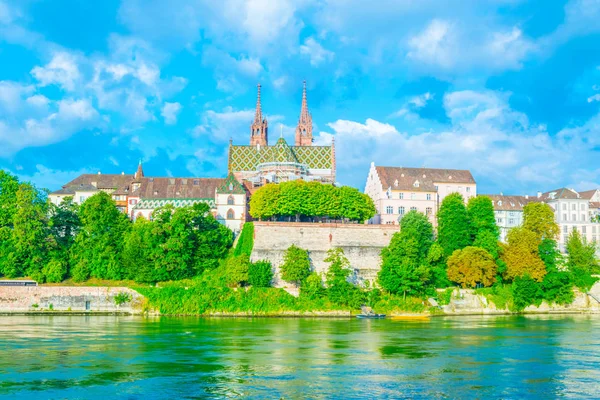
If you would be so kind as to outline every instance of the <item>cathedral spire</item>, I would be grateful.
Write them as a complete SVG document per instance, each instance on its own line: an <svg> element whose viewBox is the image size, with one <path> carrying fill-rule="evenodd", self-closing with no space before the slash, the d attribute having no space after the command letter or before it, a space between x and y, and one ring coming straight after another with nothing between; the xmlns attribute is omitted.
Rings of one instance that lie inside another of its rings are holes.
<svg viewBox="0 0 600 400"><path fill-rule="evenodd" d="M257 99L255 115L254 121L251 125L250 146L268 146L268 124L266 118L263 118L262 112L261 101L261 87L260 82L257 86Z"/></svg>
<svg viewBox="0 0 600 400"><path fill-rule="evenodd" d="M140 158L137 170L134 176L134 179L137 181L141 180L144 176L142 165L142 161Z"/></svg>
<svg viewBox="0 0 600 400"><path fill-rule="evenodd" d="M295 146L308 146L312 145L312 117L308 109L307 101L306 82L304 79L303 84L302 100L300 116L296 131Z"/></svg>

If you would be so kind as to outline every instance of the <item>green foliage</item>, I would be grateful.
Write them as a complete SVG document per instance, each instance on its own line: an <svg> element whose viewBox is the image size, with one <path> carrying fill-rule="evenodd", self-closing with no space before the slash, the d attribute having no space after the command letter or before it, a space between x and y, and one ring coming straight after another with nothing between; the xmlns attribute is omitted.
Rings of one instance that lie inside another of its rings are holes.
<svg viewBox="0 0 600 400"><path fill-rule="evenodd" d="M539 248L541 241L539 235L534 232L523 227L517 227L510 230L507 236L507 244L503 246L502 256L501 257L506 266L503 276L506 281L511 281L518 277L522 277L527 275L539 282L543 281L544 276L547 272L546 267L539 254Z"/></svg>
<svg viewBox="0 0 600 400"><path fill-rule="evenodd" d="M261 260L250 264L249 268L248 277L248 281L251 286L256 287L262 287L264 288L271 287L271 283L273 279L273 275L272 266L270 262L265 260Z"/></svg>
<svg viewBox="0 0 600 400"><path fill-rule="evenodd" d="M558 271L560 265L564 264L564 258L558 249L557 242L551 239L546 238L541 241L538 247L539 251L539 255L545 266L548 272Z"/></svg>
<svg viewBox="0 0 600 400"><path fill-rule="evenodd" d="M471 239L475 242L482 233L485 233L489 236L494 237L497 242L499 235L499 230L496 224L494 212L493 204L490 198L486 196L479 196L470 198L467 207L467 211L470 224ZM493 253L489 249L485 249Z"/></svg>
<svg viewBox="0 0 600 400"><path fill-rule="evenodd" d="M461 249L471 244L471 231L469 223L469 217L465 206L463 197L458 193L452 193L444 198L437 214L438 222L438 241L444 250L446 257L452 255L455 250Z"/></svg>
<svg viewBox="0 0 600 400"><path fill-rule="evenodd" d="M566 272L552 271L545 276L541 286L543 299L550 303L554 303L564 305L572 303L574 299L573 282L573 274Z"/></svg>
<svg viewBox="0 0 600 400"><path fill-rule="evenodd" d="M310 300L313 300L322 298L326 295L326 291L323 285L322 279L320 275L312 271L304 281L301 288L300 295Z"/></svg>
<svg viewBox="0 0 600 400"><path fill-rule="evenodd" d="M132 300L132 295L128 293L124 292L121 292L116 295L115 295L113 299L116 305L119 306L129 302Z"/></svg>
<svg viewBox="0 0 600 400"><path fill-rule="evenodd" d="M433 241L433 228L426 215L412 211L405 215L401 222L400 232L395 233L388 247L382 249L382 266L377 278L382 288L393 294L412 295L422 295L430 284L431 274L427 260L428 253Z"/></svg>
<svg viewBox="0 0 600 400"><path fill-rule="evenodd" d="M451 257L448 258L448 278L452 281L458 283L464 288L468 287L473 288L478 285L491 286L495 281L497 266L494 259L490 253L483 249L478 247L468 246L461 250L455 250Z"/></svg>
<svg viewBox="0 0 600 400"><path fill-rule="evenodd" d="M364 297L359 289L347 281L348 277L352 273L349 262L341 248L335 248L329 250L324 261L330 264L326 276L327 294L332 303L338 305L346 305L355 308L361 307Z"/></svg>
<svg viewBox="0 0 600 400"><path fill-rule="evenodd" d="M514 309L519 312L528 306L534 304L538 307L543 297L542 291L539 283L534 279L527 275L516 277L513 282L512 287L513 301Z"/></svg>
<svg viewBox="0 0 600 400"><path fill-rule="evenodd" d="M238 256L234 256L228 259L226 265L226 269L227 273L228 283L233 286L240 286L242 287L247 285L249 278L250 261L248 255L244 254Z"/></svg>
<svg viewBox="0 0 600 400"><path fill-rule="evenodd" d="M307 182L303 180L296 180L282 183L278 185L268 184L256 191L250 201L250 215L261 220L276 217L294 217L295 221L317 217L322 218L326 217L334 219L346 219L352 221L364 222L375 215L375 207L370 197L353 188L345 186L337 187L317 182Z"/></svg>
<svg viewBox="0 0 600 400"><path fill-rule="evenodd" d="M596 247L595 243L587 243L586 239L582 238L578 230L574 229L569 236L566 246L568 256L567 259L567 265L571 268L577 268L588 272L589 273L597 273L599 269L598 261L596 258Z"/></svg>
<svg viewBox="0 0 600 400"><path fill-rule="evenodd" d="M550 206L544 203L536 202L530 202L523 207L523 222L522 227L525 229L535 233L539 241L543 239L549 239L554 240L558 237L559 231L558 225L555 221L554 211Z"/></svg>
<svg viewBox="0 0 600 400"><path fill-rule="evenodd" d="M238 256L244 254L250 256L252 252L254 241L254 224L251 222L246 222L243 227L236 246L234 252L234 256Z"/></svg>
<svg viewBox="0 0 600 400"><path fill-rule="evenodd" d="M437 291L437 300L439 305L447 305L450 303L453 294L456 289L457 288L451 287L445 289L445 290L441 292Z"/></svg>
<svg viewBox="0 0 600 400"><path fill-rule="evenodd" d="M310 261L307 250L302 249L292 244L286 251L284 258L284 262L280 267L283 280L299 285L301 282L309 276L311 269Z"/></svg>
<svg viewBox="0 0 600 400"><path fill-rule="evenodd" d="M431 245L427 257L427 262L430 268L432 277L433 285L436 288L444 288L452 285L447 275L447 266L446 261L444 255L444 249L436 242Z"/></svg>
<svg viewBox="0 0 600 400"><path fill-rule="evenodd" d="M56 256L56 258L53 257L43 268L42 273L45 277L46 281L52 283L58 283L63 281L67 275L68 271L68 263L64 258L60 258L60 256Z"/></svg>
<svg viewBox="0 0 600 400"><path fill-rule="evenodd" d="M571 271L574 286L578 288L584 292L588 292L594 284L599 278L592 276L588 270L583 268L575 267L570 267L570 273Z"/></svg>
<svg viewBox="0 0 600 400"><path fill-rule="evenodd" d="M0 170L0 228L4 227L8 227L12 228L13 224L13 218L17 209L17 192L19 189L19 183L18 178L3 170Z"/></svg>

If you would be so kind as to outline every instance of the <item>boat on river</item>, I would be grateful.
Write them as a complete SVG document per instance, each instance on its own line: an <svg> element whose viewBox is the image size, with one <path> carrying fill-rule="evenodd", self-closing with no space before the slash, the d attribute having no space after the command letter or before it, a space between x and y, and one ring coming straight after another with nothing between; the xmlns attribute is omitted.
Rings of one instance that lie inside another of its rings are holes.
<svg viewBox="0 0 600 400"><path fill-rule="evenodd" d="M383 319L387 316L384 314L380 314L373 313L369 314L358 314L356 317L360 319Z"/></svg>
<svg viewBox="0 0 600 400"><path fill-rule="evenodd" d="M431 318L427 315L397 315L395 316L391 316L390 319L394 321L410 321L429 322Z"/></svg>

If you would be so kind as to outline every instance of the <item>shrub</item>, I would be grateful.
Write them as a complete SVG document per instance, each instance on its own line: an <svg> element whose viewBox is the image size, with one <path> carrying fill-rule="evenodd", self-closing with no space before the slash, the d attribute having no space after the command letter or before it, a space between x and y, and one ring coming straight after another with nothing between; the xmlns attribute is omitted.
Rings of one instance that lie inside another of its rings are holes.
<svg viewBox="0 0 600 400"><path fill-rule="evenodd" d="M572 303L574 298L573 285L573 275L567 272L562 272L555 271L547 273L541 285L544 299L550 303L554 302L554 303L563 305Z"/></svg>
<svg viewBox="0 0 600 400"><path fill-rule="evenodd" d="M243 255L231 257L227 262L226 266L227 278L227 282L232 285L237 286L244 286L248 283L249 279L250 260L248 255L242 254Z"/></svg>
<svg viewBox="0 0 600 400"><path fill-rule="evenodd" d="M515 311L521 311L526 307L533 304L539 305L543 296L540 286L534 279L527 275L520 277L516 277L513 282L512 286L513 302Z"/></svg>
<svg viewBox="0 0 600 400"><path fill-rule="evenodd" d="M62 259L52 259L43 267L42 272L45 277L47 282L53 283L57 283L62 282L67 274L67 262Z"/></svg>
<svg viewBox="0 0 600 400"><path fill-rule="evenodd" d="M254 233L254 226L252 222L246 222L243 227L234 251L234 255L238 256L245 254L250 257L253 249Z"/></svg>
<svg viewBox="0 0 600 400"><path fill-rule="evenodd" d="M302 249L292 244L286 251L284 258L284 262L281 266L282 279L288 282L294 283L298 285L310 275L310 261L307 250Z"/></svg>
<svg viewBox="0 0 600 400"><path fill-rule="evenodd" d="M273 277L272 264L268 261L261 260L250 264L248 274L248 283L254 287L270 287Z"/></svg>
<svg viewBox="0 0 600 400"><path fill-rule="evenodd" d="M132 299L132 298L131 294L123 292L121 292L114 296L114 301L117 306L130 302Z"/></svg>
<svg viewBox="0 0 600 400"><path fill-rule="evenodd" d="M448 276L450 280L460 284L463 288L470 287L475 287L479 284L486 286L490 286L494 283L497 267L493 257L485 250L477 247L469 246L461 250L455 250L453 254L448 259Z"/></svg>
<svg viewBox="0 0 600 400"><path fill-rule="evenodd" d="M301 290L300 292L301 296L305 297L311 300L322 298L325 294L325 289L323 285L322 279L320 275L312 271L302 284Z"/></svg>

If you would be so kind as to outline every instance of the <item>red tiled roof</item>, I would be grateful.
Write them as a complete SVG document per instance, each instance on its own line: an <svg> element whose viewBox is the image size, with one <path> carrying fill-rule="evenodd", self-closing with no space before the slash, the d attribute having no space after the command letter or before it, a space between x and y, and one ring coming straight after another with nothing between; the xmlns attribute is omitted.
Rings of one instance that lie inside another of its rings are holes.
<svg viewBox="0 0 600 400"><path fill-rule="evenodd" d="M452 183L475 184L475 181L469 170L442 169L422 168L386 167L377 166L376 170L384 189L390 187L394 190L405 190L428 191L435 192L435 183ZM418 187L414 185L418 180Z"/></svg>

